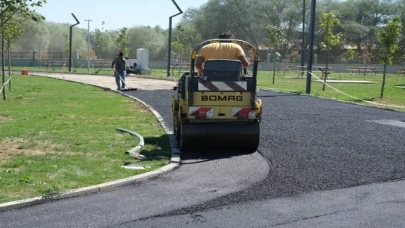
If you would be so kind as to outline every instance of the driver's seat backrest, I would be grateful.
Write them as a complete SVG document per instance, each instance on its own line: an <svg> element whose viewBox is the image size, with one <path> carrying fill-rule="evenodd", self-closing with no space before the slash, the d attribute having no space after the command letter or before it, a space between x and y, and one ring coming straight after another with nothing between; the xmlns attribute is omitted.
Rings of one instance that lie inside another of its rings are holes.
<svg viewBox="0 0 405 228"><path fill-rule="evenodd" d="M214 59L216 60L207 60L204 64L204 68L203 75L206 76L208 81L240 81L242 77L241 70L242 72L242 65L240 61L238 60L218 59Z"/></svg>

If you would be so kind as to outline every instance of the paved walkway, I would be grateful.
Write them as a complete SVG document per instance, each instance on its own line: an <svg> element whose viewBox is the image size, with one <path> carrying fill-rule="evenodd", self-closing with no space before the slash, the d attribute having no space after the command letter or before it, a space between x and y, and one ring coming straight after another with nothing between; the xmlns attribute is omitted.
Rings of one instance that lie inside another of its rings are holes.
<svg viewBox="0 0 405 228"><path fill-rule="evenodd" d="M62 73L33 72L31 72L30 75L46 76L49 77L80 82L91 84L108 88L115 90L116 88L115 79L113 76L97 75L76 74ZM126 81L127 87L132 88L136 88L139 90L172 90L176 84L174 81L154 79L145 78L141 78L134 75L129 75L131 76L126 77Z"/></svg>

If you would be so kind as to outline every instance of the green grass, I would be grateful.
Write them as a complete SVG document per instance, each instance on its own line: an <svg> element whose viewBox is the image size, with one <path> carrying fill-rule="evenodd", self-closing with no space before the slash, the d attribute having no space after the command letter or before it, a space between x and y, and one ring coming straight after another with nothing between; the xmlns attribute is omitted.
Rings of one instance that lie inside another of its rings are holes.
<svg viewBox="0 0 405 228"><path fill-rule="evenodd" d="M377 106L364 101L376 102L376 103L385 105L404 106L404 108L386 107L398 110L405 111L405 89L394 87L400 85L405 86L405 77L394 74L388 74L386 78L386 83L384 93L384 97L380 98L382 78L382 74L372 75L367 73L365 77L361 74L339 73L333 73L328 77L337 80L357 80L378 82L375 84L342 83L328 83L333 87L342 92L336 91L326 86L324 92L322 89L322 83L312 81L311 86L311 96L316 96L344 101L360 103L366 105ZM285 77L283 72L277 72L274 85L272 82L273 73L271 72L260 71L258 74L258 85L262 88L270 88L277 91L284 92L292 92L305 94L306 90L306 75L302 78L286 78L286 76L296 77L296 72L286 72L286 73ZM315 73L316 77L320 77L320 73ZM342 93L350 95L348 96Z"/></svg>
<svg viewBox="0 0 405 228"><path fill-rule="evenodd" d="M147 109L137 102L118 94L90 86L54 79L30 76L13 76L11 93L7 90L7 101L0 100L0 203L32 197L58 193L68 190L102 183L152 170L167 164L171 153L168 137L155 118ZM118 132L115 128L122 128L135 131L145 137L145 146L142 153L149 159L145 161L137 161L124 152L138 144L137 138ZM145 170L130 170L120 167L129 163L135 163L151 167Z"/></svg>

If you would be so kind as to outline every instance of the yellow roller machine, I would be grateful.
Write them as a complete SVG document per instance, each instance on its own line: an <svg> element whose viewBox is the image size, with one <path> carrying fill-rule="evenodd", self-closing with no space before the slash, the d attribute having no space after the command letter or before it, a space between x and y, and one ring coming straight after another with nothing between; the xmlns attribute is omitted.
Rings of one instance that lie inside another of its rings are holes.
<svg viewBox="0 0 405 228"><path fill-rule="evenodd" d="M181 151L205 149L228 149L246 152L253 152L257 150L259 144L260 132L260 124L262 112L262 105L261 100L256 98L258 56L257 51L252 45L245 41L233 39L213 39L202 42L192 51L191 58L190 71L183 74L184 81L180 80L177 88L177 92L172 101L172 108L173 126ZM209 60L204 63L204 72L199 76L195 70L195 61L199 50L204 46L214 42L232 42L249 48L253 54L254 58L251 74L246 71L239 60L231 60L221 59Z"/></svg>

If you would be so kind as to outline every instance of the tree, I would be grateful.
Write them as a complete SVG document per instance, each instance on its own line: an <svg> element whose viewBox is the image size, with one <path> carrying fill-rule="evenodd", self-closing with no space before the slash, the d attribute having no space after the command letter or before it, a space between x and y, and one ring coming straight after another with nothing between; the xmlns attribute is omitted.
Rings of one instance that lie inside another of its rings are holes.
<svg viewBox="0 0 405 228"><path fill-rule="evenodd" d="M90 37L92 37L92 42L94 49L94 50L99 57L102 56L110 49L111 45L111 41L109 36L108 33L105 32L98 29L96 29L94 35Z"/></svg>
<svg viewBox="0 0 405 228"><path fill-rule="evenodd" d="M367 51L363 53L361 57L362 57L363 63L364 65L365 63L364 71L364 76L363 74L364 78L366 74L366 70L368 65L371 61L371 59L374 57L372 53Z"/></svg>
<svg viewBox="0 0 405 228"><path fill-rule="evenodd" d="M273 85L275 82L275 73L276 63L280 58L281 55L277 51L277 49L283 45L286 41L284 32L278 27L270 25L267 29L268 29L268 35L270 44L273 46L273 59L274 63L273 72Z"/></svg>
<svg viewBox="0 0 405 228"><path fill-rule="evenodd" d="M130 41L128 47L131 50L136 50L139 48L145 48L149 50L149 55L151 59L163 59L167 52L167 36L158 28L149 28L146 26L139 26L128 29L128 36L130 37Z"/></svg>
<svg viewBox="0 0 405 228"><path fill-rule="evenodd" d="M184 58L189 58L192 51L196 45L200 42L201 42L201 36L193 24L188 21L184 21L179 23L176 30L174 30L173 34L176 38L183 46L183 52L185 53Z"/></svg>
<svg viewBox="0 0 405 228"><path fill-rule="evenodd" d="M172 47L173 51L179 54L183 51L184 45L182 44L177 40L172 42Z"/></svg>
<svg viewBox="0 0 405 228"><path fill-rule="evenodd" d="M45 2L46 4L46 0L39 0L35 1L31 0L3 0L1 1L0 2L0 8L2 9L0 13L0 18L2 19L0 23L0 27L3 27L7 22L13 18L15 14L21 15L21 16L25 18L29 18L35 21L38 21L45 20L45 17L41 15L34 13L36 12L31 9L35 7L41 7Z"/></svg>
<svg viewBox="0 0 405 228"><path fill-rule="evenodd" d="M69 42L70 44L69 40L69 36L66 31L64 34L63 32L64 42L64 47L63 51L67 54L65 55L69 55L70 51L70 47Z"/></svg>
<svg viewBox="0 0 405 228"><path fill-rule="evenodd" d="M401 35L402 29L402 25L401 25L399 16L394 16L392 20L390 20L384 28L379 32L378 37L382 45L382 51L383 51L380 55L380 59L379 57L380 63L384 63L383 78L381 92L381 93L380 97L383 98L386 79L386 65L389 64L391 65L393 60L394 55L397 51L398 49L398 45Z"/></svg>
<svg viewBox="0 0 405 228"><path fill-rule="evenodd" d="M124 28L120 29L118 38L116 39L118 46L118 47L124 54L128 56L130 51L128 47L129 43L130 43L130 39L128 35L128 29L126 27L122 27Z"/></svg>
<svg viewBox="0 0 405 228"><path fill-rule="evenodd" d="M6 23L4 29L3 27L4 40L1 41L4 42L7 49L8 57L8 64L9 84L9 91L11 91L11 50L13 47L15 42L23 33L23 31L27 28L23 26L23 22L24 18L19 17L13 17Z"/></svg>
<svg viewBox="0 0 405 228"><path fill-rule="evenodd" d="M329 53L331 49L335 46L340 43L341 35L340 33L336 34L335 35L333 30L335 27L340 25L340 22L333 13L324 12L321 17L320 24L321 30L323 33L323 40L325 41L320 44L321 48L327 51L326 62L326 67L324 72L324 76L323 91L325 90L325 85L328 73L328 67Z"/></svg>
<svg viewBox="0 0 405 228"><path fill-rule="evenodd" d="M349 49L344 53L345 59L346 59L350 62L358 59L358 52L354 50L350 49Z"/></svg>
<svg viewBox="0 0 405 228"><path fill-rule="evenodd" d="M21 24L26 28L21 37L16 41L15 50L18 51L22 51L31 50L39 52L46 50L50 41L51 34L54 35L54 30L50 30L47 26L49 22L43 21L37 22L30 20L23 20L25 21Z"/></svg>
<svg viewBox="0 0 405 228"><path fill-rule="evenodd" d="M88 51L87 49L82 49L80 53L80 57L83 59L88 59ZM94 60L97 59L97 56L94 50L92 49L89 50L90 52L90 56L89 60L90 59Z"/></svg>
<svg viewBox="0 0 405 228"><path fill-rule="evenodd" d="M2 0L0 3L0 28L2 36L1 44L3 48L5 40L7 41L10 48L11 42L15 38L20 35L21 31L19 30L20 26L15 20L16 16L24 18L29 18L35 21L40 21L46 18L41 15L36 14L32 9L34 7L40 7L44 3L46 3L46 0L40 0L36 1L30 0ZM5 85L5 70L2 66L2 83L3 81L2 89ZM4 88L3 91L3 100L6 100L6 93ZM2 47L2 57L5 52ZM4 59L2 59L2 60L4 64Z"/></svg>

